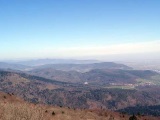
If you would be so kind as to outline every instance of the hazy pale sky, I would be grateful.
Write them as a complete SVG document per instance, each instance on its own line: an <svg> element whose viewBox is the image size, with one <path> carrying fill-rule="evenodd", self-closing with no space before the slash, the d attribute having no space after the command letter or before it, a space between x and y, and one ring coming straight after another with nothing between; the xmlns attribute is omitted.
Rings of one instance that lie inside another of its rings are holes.
<svg viewBox="0 0 160 120"><path fill-rule="evenodd" d="M160 0L0 0L0 59L15 59L38 58L75 58L93 56L100 56L122 54L146 54L159 53L157 56L160 56Z"/></svg>

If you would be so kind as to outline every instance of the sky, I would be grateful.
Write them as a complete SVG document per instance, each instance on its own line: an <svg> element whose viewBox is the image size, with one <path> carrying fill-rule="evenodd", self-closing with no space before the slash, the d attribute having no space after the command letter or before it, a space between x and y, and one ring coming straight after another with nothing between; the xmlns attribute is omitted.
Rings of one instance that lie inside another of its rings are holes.
<svg viewBox="0 0 160 120"><path fill-rule="evenodd" d="M125 56L135 54L140 55L149 56L154 59L154 57L160 59L160 0L0 0L0 60L13 59L27 59L50 58L83 58L102 59L106 59L106 56Z"/></svg>

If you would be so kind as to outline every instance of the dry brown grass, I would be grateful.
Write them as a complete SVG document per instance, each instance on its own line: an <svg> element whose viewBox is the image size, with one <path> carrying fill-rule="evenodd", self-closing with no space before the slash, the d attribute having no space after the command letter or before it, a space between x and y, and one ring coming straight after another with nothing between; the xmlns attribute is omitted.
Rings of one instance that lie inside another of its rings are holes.
<svg viewBox="0 0 160 120"><path fill-rule="evenodd" d="M101 110L76 110L65 108L58 107L54 107L42 105L36 105L24 102L25 103L13 103L5 102L5 103L1 101L0 104L0 120L129 120L129 116L128 115L124 115L124 116L114 112ZM140 120L160 120L157 118L158 119L151 117L141 117L137 119Z"/></svg>
<svg viewBox="0 0 160 120"><path fill-rule="evenodd" d="M70 109L71 108L56 107L44 105L39 105L41 104L36 105L29 103L26 102L20 99L13 95L9 94L1 93L0 91L0 120L129 120L129 116L110 111L102 110L98 109L90 110ZM160 120L160 118L148 117L143 116L145 117L140 116L142 117L138 117L138 120ZM3 97L6 96L6 98Z"/></svg>
<svg viewBox="0 0 160 120"><path fill-rule="evenodd" d="M50 115L46 115L43 108L41 107L43 106L32 105L25 103L21 104L23 103L1 103L0 106L1 110L0 111L0 120L48 120L50 119L49 116Z"/></svg>
<svg viewBox="0 0 160 120"><path fill-rule="evenodd" d="M54 107L42 105L36 105L28 103L17 103L1 102L0 105L0 120L109 120L110 118L110 116L100 115L94 112L92 112L88 110L76 110L65 108L58 107ZM115 118L114 120L121 120L116 118ZM53 113L54 111L54 115Z"/></svg>

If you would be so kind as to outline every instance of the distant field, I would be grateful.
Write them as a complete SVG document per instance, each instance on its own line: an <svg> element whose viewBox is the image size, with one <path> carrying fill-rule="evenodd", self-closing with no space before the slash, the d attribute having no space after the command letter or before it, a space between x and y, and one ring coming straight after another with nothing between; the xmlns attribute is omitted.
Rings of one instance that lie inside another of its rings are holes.
<svg viewBox="0 0 160 120"><path fill-rule="evenodd" d="M115 89L134 89L134 87L132 86L108 86L104 88Z"/></svg>
<svg viewBox="0 0 160 120"><path fill-rule="evenodd" d="M150 81L146 79L143 79L139 78L135 80L139 83L143 83L147 81L148 82Z"/></svg>
<svg viewBox="0 0 160 120"><path fill-rule="evenodd" d="M140 78L136 79L137 83L136 85L135 83L135 86L131 86L127 85L129 86L125 85L112 85L104 87L107 88L113 89L111 88L117 89L115 88L120 89L135 89L136 86L141 86L150 85L160 85L160 75L155 75L157 76L152 76L152 77L148 79L144 79Z"/></svg>
<svg viewBox="0 0 160 120"><path fill-rule="evenodd" d="M160 75L157 75L153 76L151 78L147 79L143 79L139 78L135 80L139 83L137 84L142 84L148 82L150 82L156 85L160 85Z"/></svg>
<svg viewBox="0 0 160 120"><path fill-rule="evenodd" d="M160 85L160 75L156 75L156 76L151 77L152 80L155 84Z"/></svg>

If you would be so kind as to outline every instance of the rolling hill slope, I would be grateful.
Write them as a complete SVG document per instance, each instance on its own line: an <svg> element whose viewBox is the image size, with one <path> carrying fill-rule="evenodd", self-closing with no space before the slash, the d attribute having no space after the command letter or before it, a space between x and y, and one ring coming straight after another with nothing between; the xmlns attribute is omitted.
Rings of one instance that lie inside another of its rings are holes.
<svg viewBox="0 0 160 120"><path fill-rule="evenodd" d="M105 86L113 84L137 84L141 83L142 84L146 82L150 82L153 84L160 84L160 79L159 81L160 75L160 74L157 73L153 71L147 70L131 70L113 69L96 69L88 71L83 73L75 71L68 71L56 70L53 68L43 68L39 69L35 69L28 72L30 74L43 77L49 79L57 80L58 81L76 83L81 83L88 82L88 84L93 85L91 84Z"/></svg>
<svg viewBox="0 0 160 120"><path fill-rule="evenodd" d="M37 69L42 68L51 68L57 70L68 71L72 71L85 72L95 69L132 69L132 68L125 65L112 62L102 62L100 63L83 64L50 64L38 66L36 67Z"/></svg>
<svg viewBox="0 0 160 120"><path fill-rule="evenodd" d="M35 76L30 75L23 73L0 71L0 90L6 92L12 93L12 92L16 95L28 101L35 103L42 103L52 105L64 106L72 108L101 108L116 110L125 108L131 106L135 106L139 104L143 106L146 105L156 105L160 104L160 96L158 92L160 88L159 86L155 87L155 86L148 88L142 89L143 88L130 90L124 89L110 89L106 88L80 84L78 83L73 83L61 82L53 80Z"/></svg>
<svg viewBox="0 0 160 120"><path fill-rule="evenodd" d="M14 64L2 62L0 62L0 69L6 69L17 70L21 70L30 69L31 67L19 64Z"/></svg>

